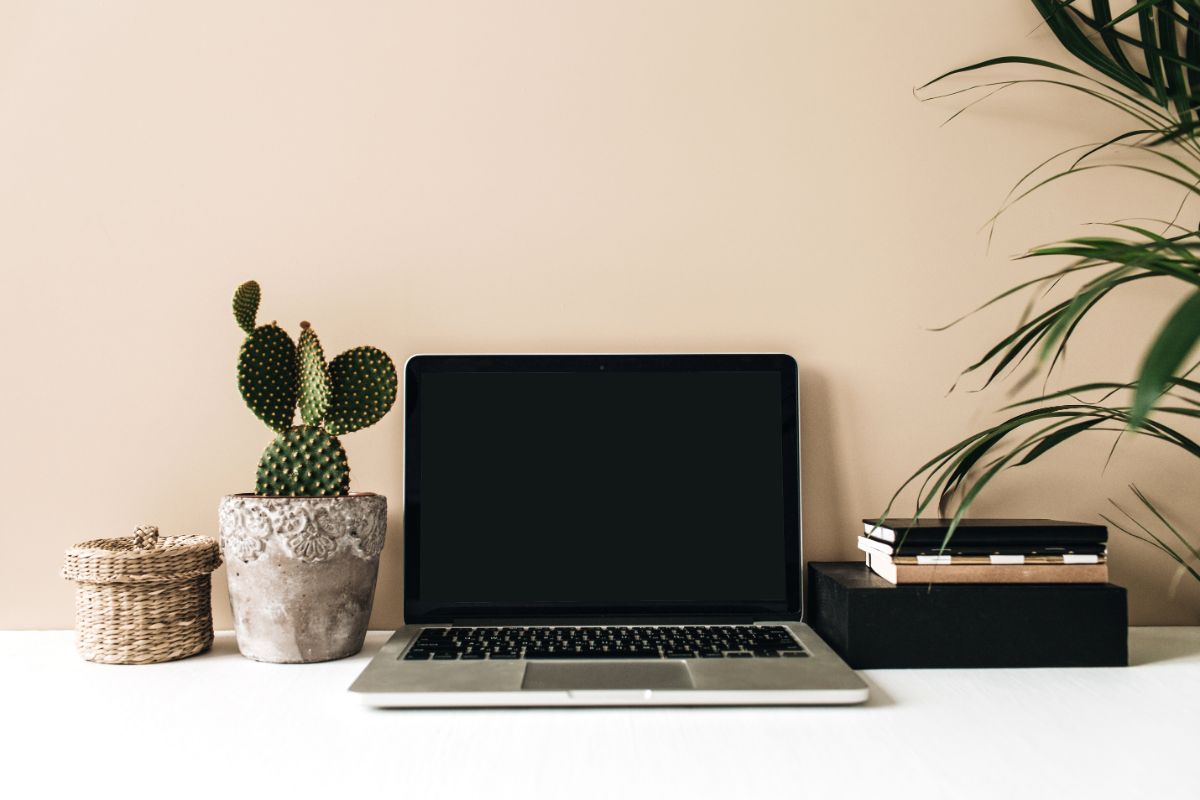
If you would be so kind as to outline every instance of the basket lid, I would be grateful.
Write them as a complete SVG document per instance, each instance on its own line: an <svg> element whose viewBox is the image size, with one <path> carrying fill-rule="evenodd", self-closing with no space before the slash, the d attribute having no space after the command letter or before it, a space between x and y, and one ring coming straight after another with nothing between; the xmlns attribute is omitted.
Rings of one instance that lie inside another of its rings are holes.
<svg viewBox="0 0 1200 800"><path fill-rule="evenodd" d="M105 538L86 541L67 550L62 573L65 578L86 583L151 583L181 581L210 573L221 564L218 543L210 537L191 535L160 537L156 526L139 526L131 537Z"/></svg>

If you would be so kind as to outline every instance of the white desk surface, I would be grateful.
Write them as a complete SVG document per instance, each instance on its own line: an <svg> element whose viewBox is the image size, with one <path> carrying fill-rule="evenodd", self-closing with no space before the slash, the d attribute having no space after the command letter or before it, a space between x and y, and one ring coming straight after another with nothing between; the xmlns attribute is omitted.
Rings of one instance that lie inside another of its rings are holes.
<svg viewBox="0 0 1200 800"><path fill-rule="evenodd" d="M11 798L195 797L256 798L365 797L381 790L388 798L716 798L787 797L988 798L1200 798L1200 628L1142 628L1130 630L1131 667L1092 669L866 671L873 698L861 707L384 711L362 708L345 689L389 634L373 632L359 657L307 666L259 664L239 657L231 634L221 633L209 654L153 666L111 666L86 663L75 654L71 632L0 632L0 793Z"/></svg>

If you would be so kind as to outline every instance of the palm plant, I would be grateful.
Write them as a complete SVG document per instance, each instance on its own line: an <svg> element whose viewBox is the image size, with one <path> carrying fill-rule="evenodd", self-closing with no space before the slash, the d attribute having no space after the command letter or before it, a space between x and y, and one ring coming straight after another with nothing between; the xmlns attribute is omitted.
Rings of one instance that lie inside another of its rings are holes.
<svg viewBox="0 0 1200 800"><path fill-rule="evenodd" d="M1200 0L1132 0L1116 15L1107 0L1092 0L1088 9L1075 0L1031 0L1048 28L1067 51L1085 65L1083 70L1037 58L1008 55L949 71L920 88L924 99L963 97L972 100L956 113L1013 86L1040 84L1078 93L1122 112L1129 126L1098 142L1058 152L1021 178L989 224L1031 192L1072 176L1099 169L1133 170L1165 182L1183 196L1174 219L1109 222L1105 235L1073 238L1028 250L1019 260L1070 258L1067 265L1024 281L989 301L971 314L1014 295L1029 293L1030 301L1018 325L962 372L982 376L982 388L1017 375L1017 389L1043 377L1041 394L1004 407L1005 419L950 446L921 466L896 492L883 516L909 486L918 485L915 518L936 502L942 513L952 517L946 543L974 500L1002 470L1030 464L1077 436L1108 432L1117 441L1126 434L1146 437L1200 458L1200 445L1179 429L1200 416L1200 384L1187 360L1200 336L1200 231L1181 222L1188 198L1200 194ZM1179 283L1186 297L1158 326L1133 381L1100 380L1051 392L1045 387L1081 322L1105 297L1146 279ZM1156 547L1199 581L1200 550L1167 519L1142 491L1133 485L1134 496L1152 517L1145 525L1114 502L1123 520L1101 515L1111 525ZM1002 65L1017 65L1032 72L1029 77L981 82L933 94L934 89L969 75L985 74ZM1075 289L1055 303L1048 298L1071 282Z"/></svg>

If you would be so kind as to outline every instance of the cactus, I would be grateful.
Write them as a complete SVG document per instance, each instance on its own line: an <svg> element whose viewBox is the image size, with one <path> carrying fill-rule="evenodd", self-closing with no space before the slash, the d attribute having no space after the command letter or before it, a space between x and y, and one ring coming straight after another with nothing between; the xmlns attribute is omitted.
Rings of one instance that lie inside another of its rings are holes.
<svg viewBox="0 0 1200 800"><path fill-rule="evenodd" d="M288 496L337 496L349 493L349 467L344 450L337 436L365 428L379 421L395 403L398 385L395 365L387 354L373 347L357 347L343 353L327 364L319 338L309 322L302 322L298 345L275 323L255 326L261 291L257 283L252 280L239 286L234 295L233 310L236 321L247 334L240 351L238 363L238 386L248 407L278 435L260 456L255 493ZM304 424L294 426L297 404Z"/></svg>

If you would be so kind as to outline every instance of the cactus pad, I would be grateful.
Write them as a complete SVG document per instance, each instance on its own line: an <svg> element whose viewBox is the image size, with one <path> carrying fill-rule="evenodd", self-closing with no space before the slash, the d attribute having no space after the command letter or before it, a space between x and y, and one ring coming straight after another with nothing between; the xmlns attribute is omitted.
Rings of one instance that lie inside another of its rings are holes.
<svg viewBox="0 0 1200 800"><path fill-rule="evenodd" d="M383 417L394 403L397 394L398 380L394 364L388 355L377 348L366 346L352 349L338 356L329 363L328 368L332 391L329 408L325 416L325 428L335 436L358 430L373 424Z"/></svg>
<svg viewBox="0 0 1200 800"><path fill-rule="evenodd" d="M273 323L256 328L246 338L239 353L238 368L238 386L249 408L271 428L278 432L284 432L292 425L298 396L298 363L296 347L286 332Z"/></svg>
<svg viewBox="0 0 1200 800"><path fill-rule="evenodd" d="M317 427L297 426L280 433L262 454L257 473L256 494L299 497L347 495L349 489L349 468L345 452L340 442Z"/></svg>
<svg viewBox="0 0 1200 800"><path fill-rule="evenodd" d="M236 289L233 299L233 313L238 324L246 333L251 334L255 328L256 316L261 296L260 285L255 281L251 280L242 284Z"/></svg>
<svg viewBox="0 0 1200 800"><path fill-rule="evenodd" d="M321 344L313 328L306 322L301 322L302 331L299 337L298 353L299 359L299 406L302 418L307 425L320 425L330 404L330 379Z"/></svg>

